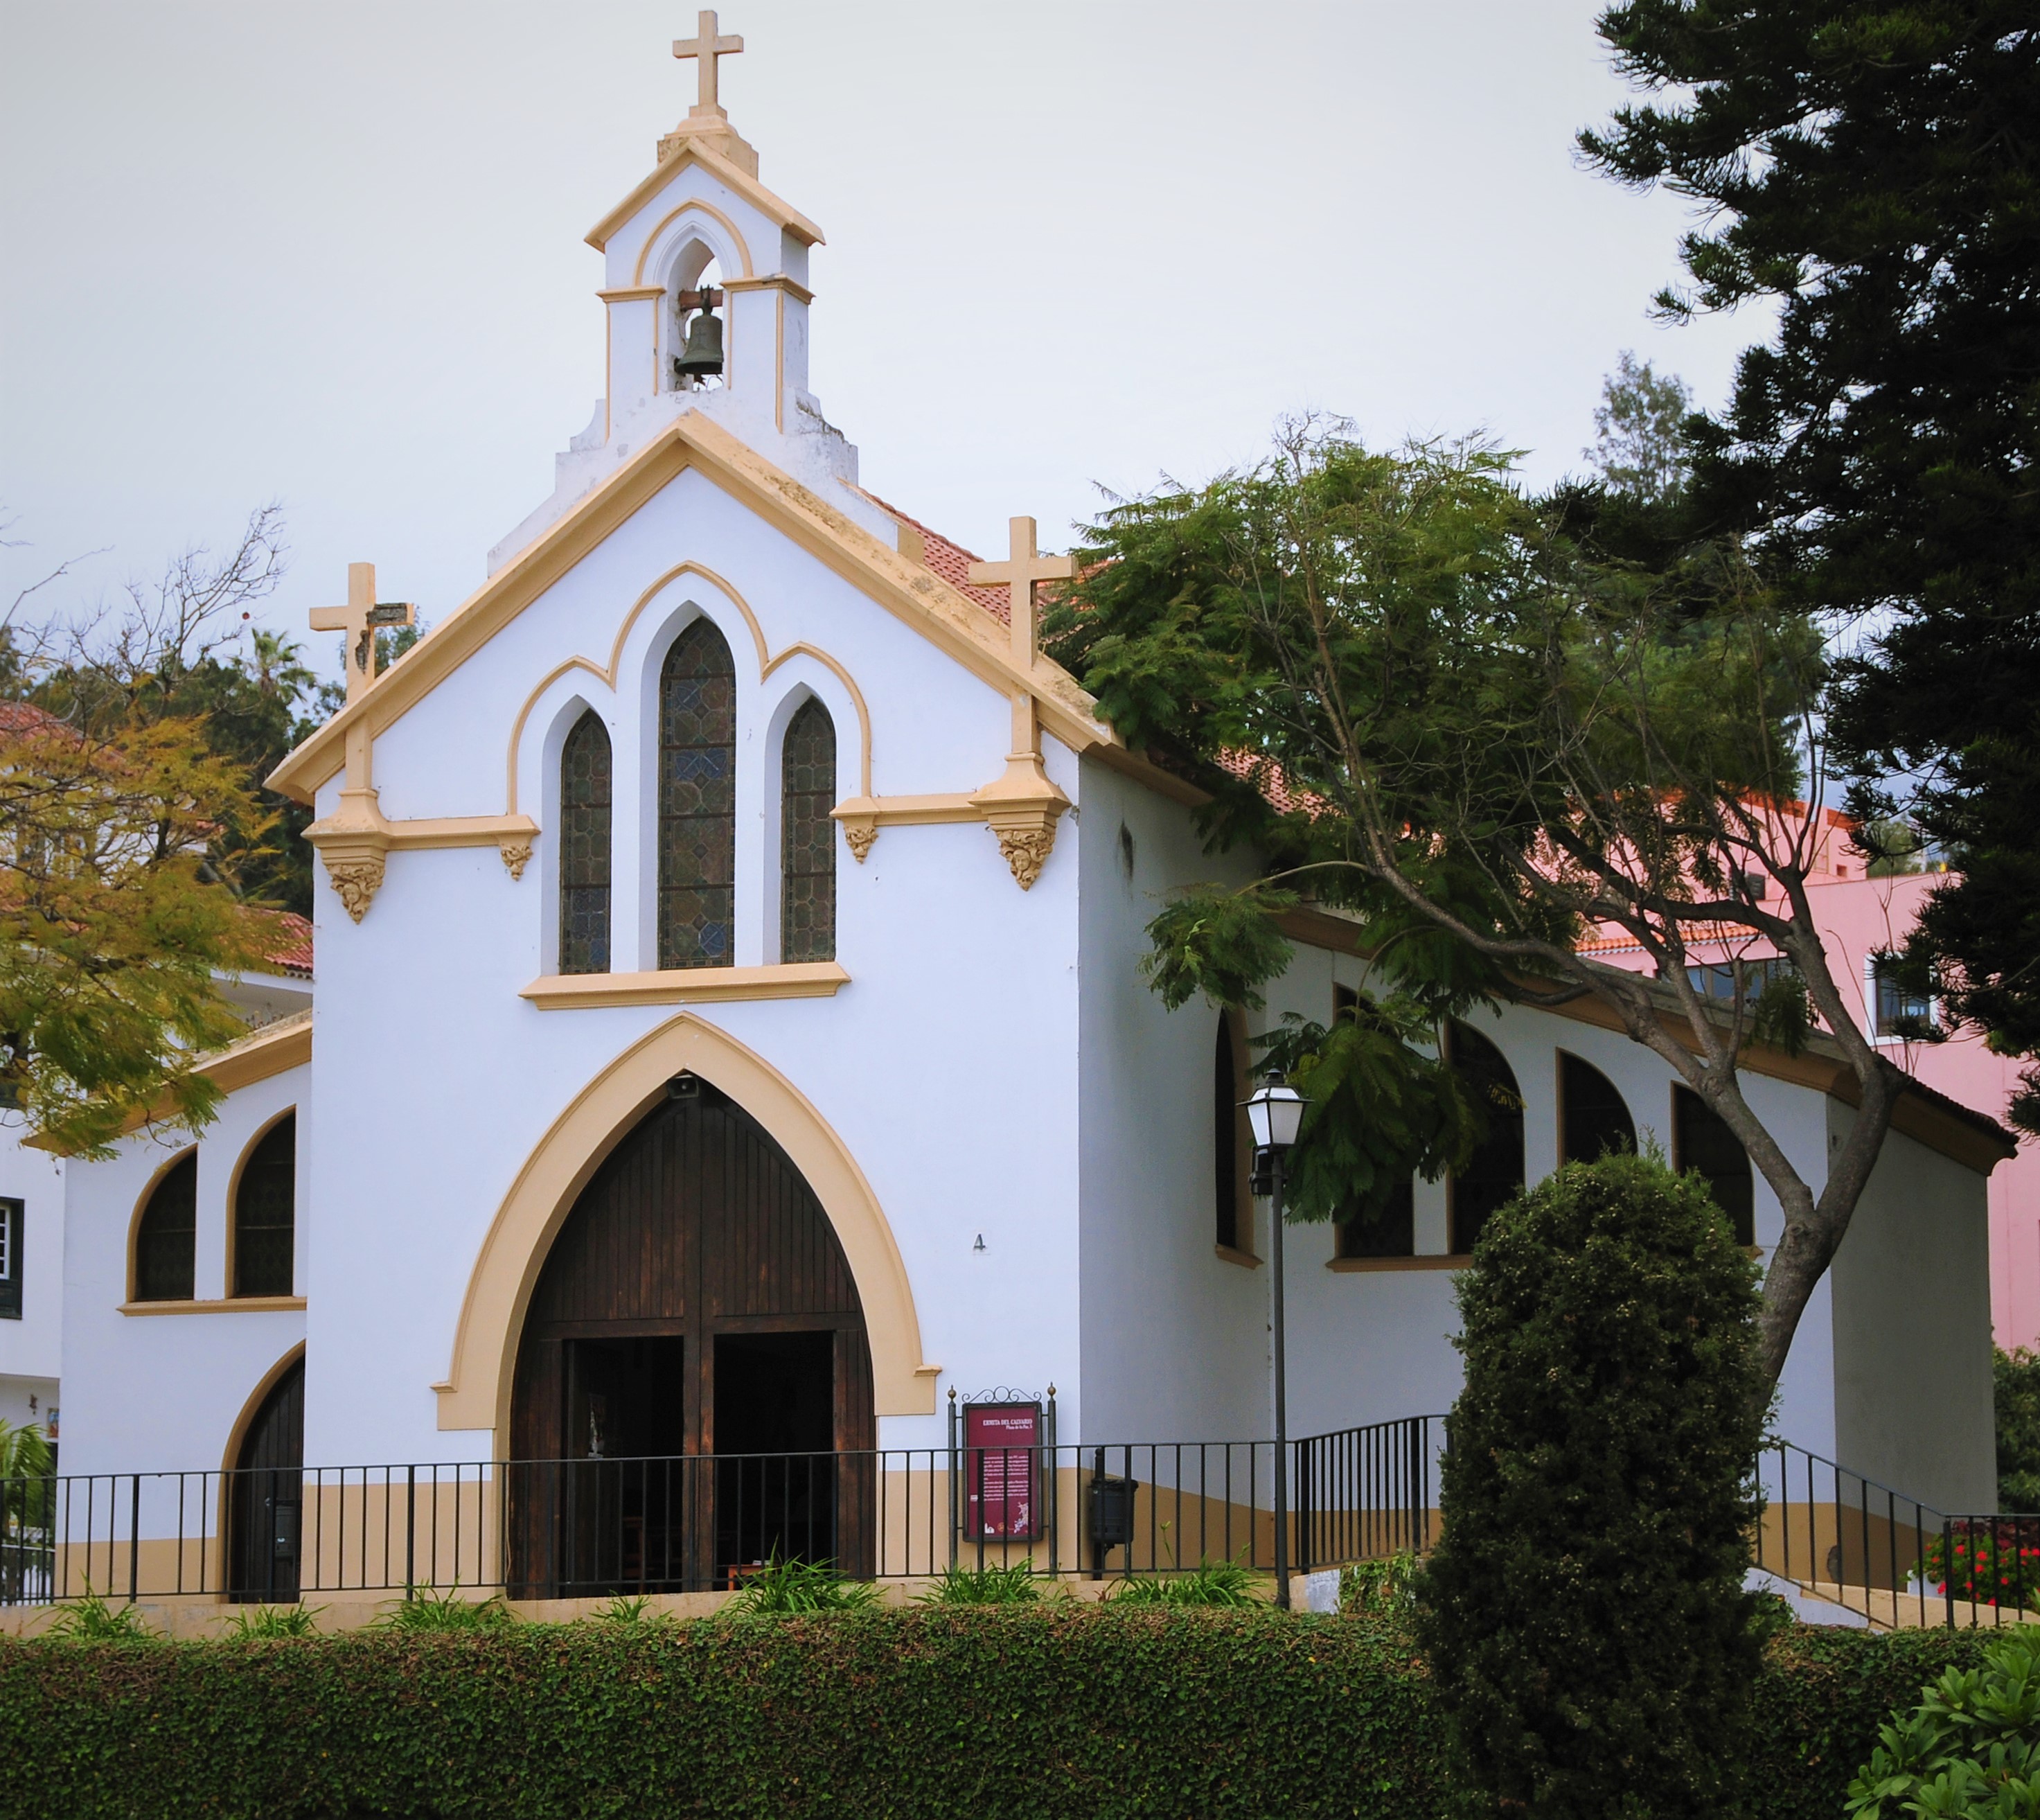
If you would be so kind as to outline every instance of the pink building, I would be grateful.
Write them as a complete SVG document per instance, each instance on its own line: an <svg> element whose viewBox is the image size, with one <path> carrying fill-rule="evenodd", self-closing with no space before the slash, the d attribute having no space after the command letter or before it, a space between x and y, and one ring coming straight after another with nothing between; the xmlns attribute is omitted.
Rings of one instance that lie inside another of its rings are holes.
<svg viewBox="0 0 2040 1820"><path fill-rule="evenodd" d="M1861 1026L1903 1067L1927 1085L1970 1107L2001 1119L2016 1087L2019 1063L1994 1054L1973 1034L1937 1044L1908 1041L1893 1030L1897 1022L1924 1015L1930 1008L1878 978L1873 955L1901 946L1924 899L1945 875L1920 874L1874 878L1866 876L1864 861L1848 847L1848 821L1825 810L1824 837L1809 878L1810 893L1836 983L1852 997ZM2040 1148L2029 1145L1993 1171L1989 1182L1993 1330L2000 1346L2040 1346ZM1729 949L1695 946L1690 955L1703 984L1725 998L1732 992ZM1597 951L1617 965L1643 965L1642 954L1619 931L1612 931ZM1772 952L1767 943L1739 948L1734 958L1749 964Z"/></svg>

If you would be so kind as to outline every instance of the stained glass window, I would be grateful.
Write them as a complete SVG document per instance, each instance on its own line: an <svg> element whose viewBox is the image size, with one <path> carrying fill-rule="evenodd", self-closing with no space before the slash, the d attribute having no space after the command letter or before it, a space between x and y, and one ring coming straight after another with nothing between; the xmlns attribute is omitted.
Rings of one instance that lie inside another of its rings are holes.
<svg viewBox="0 0 2040 1820"><path fill-rule="evenodd" d="M136 1233L134 1264L134 1293L136 1300L188 1300L194 1297L195 1268L196 1158L196 1151L185 1153L159 1180L144 1211Z"/></svg>
<svg viewBox="0 0 2040 1820"><path fill-rule="evenodd" d="M835 801L835 737L832 718L819 701L810 698L790 722L782 748L781 958L788 963L835 958L835 828L831 814Z"/></svg>
<svg viewBox="0 0 2040 1820"><path fill-rule="evenodd" d="M287 1296L292 1293L294 1270L295 1130L294 1114L286 1116L261 1139L244 1162L234 1196L234 1296Z"/></svg>
<svg viewBox="0 0 2040 1820"><path fill-rule="evenodd" d="M563 973L605 973L610 967L612 754L607 731L599 716L592 709L584 713L569 733L561 752L559 971Z"/></svg>
<svg viewBox="0 0 2040 1820"><path fill-rule="evenodd" d="M733 965L735 859L735 688L733 666L727 644L711 623L698 617L674 642L661 671L660 702L658 885L658 966L663 969Z"/></svg>

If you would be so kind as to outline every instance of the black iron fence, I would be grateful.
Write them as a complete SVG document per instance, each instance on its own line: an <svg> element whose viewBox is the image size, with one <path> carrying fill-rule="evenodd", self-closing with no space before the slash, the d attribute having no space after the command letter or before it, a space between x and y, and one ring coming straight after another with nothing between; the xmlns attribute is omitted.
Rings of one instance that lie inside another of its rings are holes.
<svg viewBox="0 0 2040 1820"><path fill-rule="evenodd" d="M981 1445L958 1422L946 1449L68 1475L0 1484L0 1604L39 1603L94 1593L127 1600L202 1595L272 1603L308 1596L486 1588L522 1599L729 1589L775 1557L830 1563L859 1579L930 1578L952 1567L1030 1563L1042 1573L1165 1574L1223 1560L1266 1571L1274 1561L1274 1449L1266 1441L1059 1445L1050 1419L1024 1445ZM1290 1559L1299 1572L1427 1546L1436 1533L1435 1467L1442 1418L1425 1416L1296 1440L1289 1449Z"/></svg>
<svg viewBox="0 0 2040 1820"><path fill-rule="evenodd" d="M1860 1614L1871 1626L1996 1627L2040 1614L2040 1515L1946 1513L1789 1442L1775 1442L1760 1457L1757 1484L1764 1502L1753 1551L1754 1563L1827 1601Z"/></svg>

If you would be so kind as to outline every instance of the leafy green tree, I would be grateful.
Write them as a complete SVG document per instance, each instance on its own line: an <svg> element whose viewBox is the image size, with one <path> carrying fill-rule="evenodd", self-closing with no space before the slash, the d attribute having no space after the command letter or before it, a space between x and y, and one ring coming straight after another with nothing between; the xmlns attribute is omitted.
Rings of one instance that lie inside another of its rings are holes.
<svg viewBox="0 0 2040 1820"><path fill-rule="evenodd" d="M104 1156L120 1133L143 1119L195 1130L212 1117L219 1089L195 1067L198 1057L234 1040L244 1026L215 983L262 962L269 931L223 881L234 867L233 830L258 839L266 831L240 766L212 750L202 724L189 718L139 719L104 733L82 730L36 709L0 714L0 1096L59 1150Z"/></svg>
<svg viewBox="0 0 2040 1820"><path fill-rule="evenodd" d="M1595 409L1596 442L1586 453L1608 489L1654 507L1681 499L1691 474L1691 447L1684 425L1693 407L1690 390L1677 375L1658 375L1649 361L1638 363L1632 352L1624 352L1604 386L1602 402Z"/></svg>
<svg viewBox="0 0 2040 1820"><path fill-rule="evenodd" d="M1661 185L1698 204L1700 220L1680 243L1688 286L1658 297L1669 318L1767 301L1777 307L1775 333L1742 356L1729 408L1696 424L1693 511L1702 523L1754 534L1807 604L1857 623L1861 642L1840 667L1832 732L1856 775L1851 805L1867 821L1901 810L1952 862L1957 875L1932 896L1907 955L1916 980L1932 980L1949 1013L1980 1026L2005 1053L2040 1054L2040 39L2030 0L1631 0L1604 10L1599 27L1623 73L1650 95L1580 141L1604 173L1638 188ZM2034 1070L2014 1117L2040 1131L2040 1070Z"/></svg>
<svg viewBox="0 0 2040 1820"><path fill-rule="evenodd" d="M1753 1266L1696 1176L1675 1177L1654 1159L1625 1156L1565 1167L1492 1217L1458 1286L1466 1375L1441 1469L1442 1538L1418 1582L1418 1634L1453 1730L1459 1772L1488 1810L1563 1820L1707 1820L1737 1813L1751 1689L1760 1659L1753 1597L1743 1590L1749 1529L1757 1513L1751 1474L1764 1426Z"/></svg>
<svg viewBox="0 0 2040 1820"><path fill-rule="evenodd" d="M1999 1506L2002 1510L2040 1512L2040 1356L2022 1346L2011 1351L1993 1349L1994 1401Z"/></svg>
<svg viewBox="0 0 2040 1820"><path fill-rule="evenodd" d="M1863 1034L1828 962L1807 889L1814 828L1776 807L1817 786L1825 645L1738 542L1686 538L1672 501L1592 484L1533 502L1516 487L1508 459L1473 444L1370 451L1335 425L1292 425L1260 466L1114 507L1091 531L1083 577L1045 623L1050 648L1082 678L1125 740L1210 791L1201 825L1213 845L1250 850L1262 874L1243 891L1203 887L1167 905L1150 925L1151 980L1172 1004L1193 992L1250 1005L1291 955L1277 920L1301 893L1353 918L1372 973L1360 1014L1331 1038L1348 1053L1310 1078L1296 1214L1327 1217L1339 1173L1381 1184L1413 1167L1448 1167L1479 1112L1452 1100L1419 1033L1474 1003L1597 1002L1725 1119L1782 1203L1786 1229L1765 1281L1764 1363L1775 1380L1807 1300L1839 1245L1881 1148L1903 1079ZM1859 1088L1859 1112L1817 1191L1742 1095L1737 1064L1753 1038L1797 1049L1819 1019ZM1712 997L1690 951L1703 944L1787 956L1764 984L1737 969L1730 997ZM1657 980L1597 958L1582 939L1604 925L1627 933L1656 968ZM1292 1031L1288 1061L1334 1051ZM1365 1092L1334 1092L1362 1063L1373 1073ZM1341 1149L1322 1169L1311 1146Z"/></svg>

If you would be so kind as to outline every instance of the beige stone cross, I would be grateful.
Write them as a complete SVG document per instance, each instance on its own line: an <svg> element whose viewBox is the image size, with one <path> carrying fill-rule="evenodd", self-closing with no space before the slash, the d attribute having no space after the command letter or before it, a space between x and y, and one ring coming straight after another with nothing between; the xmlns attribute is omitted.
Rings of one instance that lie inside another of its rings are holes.
<svg viewBox="0 0 2040 1820"><path fill-rule="evenodd" d="M694 39L674 41L672 53L676 59L698 59L698 100L691 113L696 116L722 114L718 96L718 60L721 56L741 52L744 47L741 36L718 36L717 14L711 10L702 10L698 16L698 36Z"/></svg>
<svg viewBox="0 0 2040 1820"><path fill-rule="evenodd" d="M1031 517L1015 516L1010 520L1009 558L1003 562L973 562L967 577L971 585L1007 585L1010 589L1011 645L1014 659L1024 672L1031 670L1037 648L1037 619L1033 590L1037 581L1073 579L1078 570L1074 555L1049 556L1037 554L1036 521Z"/></svg>
<svg viewBox="0 0 2040 1820"><path fill-rule="evenodd" d="M314 631L341 631L344 634L348 701L351 702L376 679L375 632L380 628L410 626L415 623L415 606L407 603L376 603L375 570L372 563L351 563L348 567L348 599L346 606L313 608L308 623Z"/></svg>

